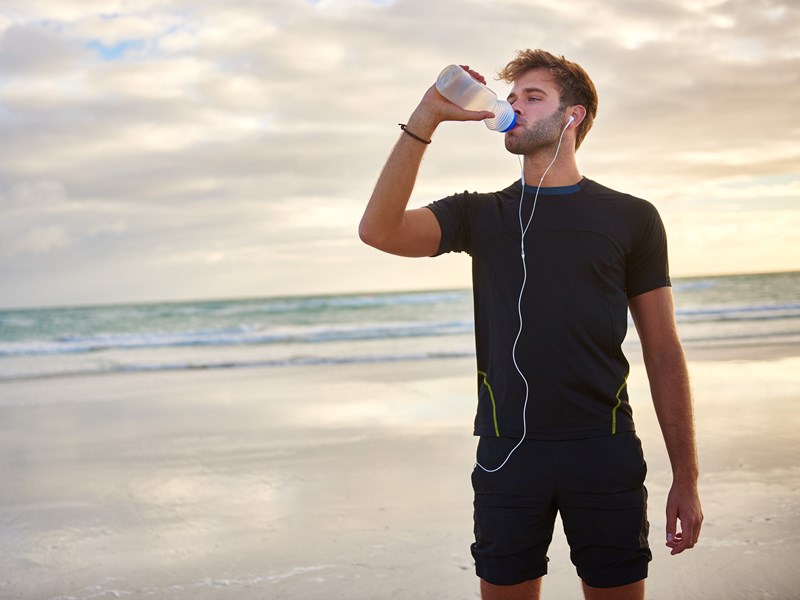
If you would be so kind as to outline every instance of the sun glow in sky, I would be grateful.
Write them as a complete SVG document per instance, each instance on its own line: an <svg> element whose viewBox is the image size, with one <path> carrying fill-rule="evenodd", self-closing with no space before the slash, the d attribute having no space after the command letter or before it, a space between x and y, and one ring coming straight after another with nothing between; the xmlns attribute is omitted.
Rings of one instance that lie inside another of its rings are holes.
<svg viewBox="0 0 800 600"><path fill-rule="evenodd" d="M800 4L775 0L577 0L567 5L553 1L298 0L191 2L178 0L5 0L0 11L0 277L0 307L458 287L469 286L469 258L462 255L412 260L386 256L359 243L357 222L402 123L444 65L465 62L483 73L502 97L508 87L491 79L519 48L542 47L581 63L592 76L601 96L597 121L577 156L583 174L605 185L649 199L657 206L668 228L673 276L800 269L800 39ZM436 132L410 205L419 206L453 192L500 190L518 178L518 160L503 149L502 137L478 123L446 123Z"/></svg>

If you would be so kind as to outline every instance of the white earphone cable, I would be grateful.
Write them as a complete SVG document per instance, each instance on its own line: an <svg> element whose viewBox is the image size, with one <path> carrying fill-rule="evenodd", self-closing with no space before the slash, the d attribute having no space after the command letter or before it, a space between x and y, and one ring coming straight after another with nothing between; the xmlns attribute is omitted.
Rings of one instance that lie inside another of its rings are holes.
<svg viewBox="0 0 800 600"><path fill-rule="evenodd" d="M536 208L539 194L544 178L556 161L564 135L573 119L571 118L562 130L553 159L543 173L536 189L531 213L527 222L523 228L522 215L522 209L525 190L525 181L524 168L519 157L521 172L521 192L518 211L518 218L521 234L521 245L520 250L523 273L523 278L517 304L519 323L519 328L512 349L512 361L525 386L525 396L522 414L523 434L517 443L510 451L505 459L498 467L491 469L485 467L477 460L476 465L486 472L491 473L497 472L505 465L516 450L521 446L527 435L527 409L529 397L529 384L517 362L516 353L517 345L522 334L523 327L522 301L527 279L527 266L525 260L525 236L533 218Z"/></svg>

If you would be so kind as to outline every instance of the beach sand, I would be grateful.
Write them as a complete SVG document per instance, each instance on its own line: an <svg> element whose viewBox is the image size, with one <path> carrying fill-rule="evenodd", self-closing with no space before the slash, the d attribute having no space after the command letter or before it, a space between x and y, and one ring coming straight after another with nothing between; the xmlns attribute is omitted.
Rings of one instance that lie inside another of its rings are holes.
<svg viewBox="0 0 800 600"><path fill-rule="evenodd" d="M53 600L109 598L258 599L478 598L478 584L469 550L472 537L471 474L476 440L470 435L474 408L474 362L471 358L348 365L81 376L0 383L0 598ZM668 460L649 398L643 366L631 352L630 394L649 467L651 542L654 552L647 597L651 599L795 599L800 597L800 436L800 350L790 347L689 350L695 398L701 465L701 491L706 519L699 547L673 558L664 546L664 506L670 480ZM559 522L550 553L550 574L544 579L543 598L562 599L582 597Z"/></svg>

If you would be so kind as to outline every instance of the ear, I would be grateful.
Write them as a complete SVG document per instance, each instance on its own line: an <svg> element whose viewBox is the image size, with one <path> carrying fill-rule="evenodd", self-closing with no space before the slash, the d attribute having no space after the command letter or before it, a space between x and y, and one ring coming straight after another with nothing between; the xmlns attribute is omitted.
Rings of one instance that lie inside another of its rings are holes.
<svg viewBox="0 0 800 600"><path fill-rule="evenodd" d="M570 117L573 117L573 121L569 124L569 128L577 128L585 118L587 113L586 108L582 105L573 105L575 106L568 107L566 111L566 118L568 121Z"/></svg>

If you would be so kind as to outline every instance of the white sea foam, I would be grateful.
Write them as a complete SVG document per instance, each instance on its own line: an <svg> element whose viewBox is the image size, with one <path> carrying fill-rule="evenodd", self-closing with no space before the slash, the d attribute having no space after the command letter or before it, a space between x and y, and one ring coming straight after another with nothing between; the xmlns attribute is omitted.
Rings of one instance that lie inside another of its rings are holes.
<svg viewBox="0 0 800 600"><path fill-rule="evenodd" d="M0 379L86 373L230 368L422 359L427 357L464 356L474 354L472 300L470 290L278 298L0 311ZM683 344L800 343L800 272L768 275L705 278L675 281L676 315ZM636 342L636 333L629 320L628 344Z"/></svg>

